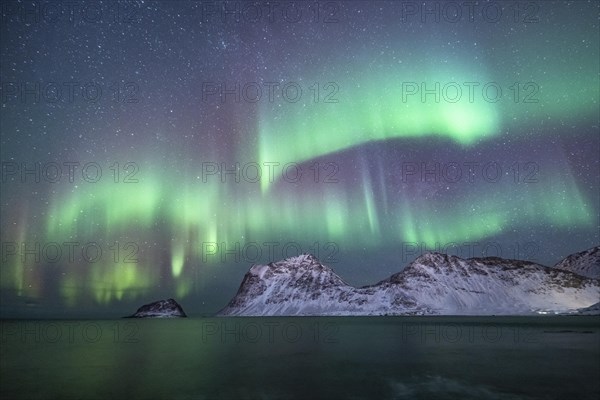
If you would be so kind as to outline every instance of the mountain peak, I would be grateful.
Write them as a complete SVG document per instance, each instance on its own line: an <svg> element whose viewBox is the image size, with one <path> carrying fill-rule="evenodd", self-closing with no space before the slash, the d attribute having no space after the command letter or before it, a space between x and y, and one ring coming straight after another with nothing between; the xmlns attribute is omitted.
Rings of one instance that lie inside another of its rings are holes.
<svg viewBox="0 0 600 400"><path fill-rule="evenodd" d="M423 264L427 265L428 264L434 262L438 263L443 262L448 262L452 260L458 258L455 256L446 254L433 251L429 252L426 252L421 255L415 259L412 263Z"/></svg>
<svg viewBox="0 0 600 400"><path fill-rule="evenodd" d="M275 262L271 262L266 265L256 264L250 268L249 273L257 276L262 279L264 278L266 273L268 273L268 278L271 274L294 273L301 269L311 269L323 271L326 270L331 270L329 267L323 266L315 256L311 254L306 253L297 256L289 257L283 260Z"/></svg>
<svg viewBox="0 0 600 400"><path fill-rule="evenodd" d="M340 288L349 287L332 269L320 263L314 255L308 254L304 254L264 265L253 265L244 277L236 295L224 309L220 311L219 315L231 315L244 313L248 315L268 315L269 311L280 306L285 308L285 311L280 310L277 312L288 315L292 315L306 307L306 302L299 299L310 299L313 303L323 296L334 293Z"/></svg>
<svg viewBox="0 0 600 400"><path fill-rule="evenodd" d="M282 261L291 264L301 265L312 264L317 264L321 265L319 260L313 255L309 253L303 253L303 254L296 256L288 257Z"/></svg>
<svg viewBox="0 0 600 400"><path fill-rule="evenodd" d="M488 267L503 266L507 268L536 267L541 267L541 265L530 261L523 260L507 259L495 256L481 257L475 257L464 259L457 256L434 252L427 252L418 257L404 269L406 270L421 269L424 267L433 268L436 270L451 268L483 268Z"/></svg>

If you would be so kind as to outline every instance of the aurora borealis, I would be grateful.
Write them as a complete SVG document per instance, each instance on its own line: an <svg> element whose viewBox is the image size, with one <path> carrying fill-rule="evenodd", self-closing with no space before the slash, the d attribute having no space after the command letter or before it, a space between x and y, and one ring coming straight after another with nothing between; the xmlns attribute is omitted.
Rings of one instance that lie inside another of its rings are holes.
<svg viewBox="0 0 600 400"><path fill-rule="evenodd" d="M448 20L403 14L402 2L316 2L320 15L303 3L295 4L305 12L293 23L289 13L238 21L220 11L223 2L179 1L123 2L131 19L118 15L104 2L92 2L105 12L98 20L58 17L51 21L19 9L37 4L12 2L2 9L0 58L1 212L2 253L0 283L3 315L120 315L134 304L175 296L192 313L212 313L225 304L252 263L274 261L303 252L313 252L351 284L370 284L399 270L421 250L441 248L464 257L490 255L528 259L550 265L569 254L599 244L599 86L598 5L594 2L539 2L535 22L523 22L528 3L498 2L505 17L493 22L476 12L474 19ZM225 2L233 9L243 3Z"/></svg>

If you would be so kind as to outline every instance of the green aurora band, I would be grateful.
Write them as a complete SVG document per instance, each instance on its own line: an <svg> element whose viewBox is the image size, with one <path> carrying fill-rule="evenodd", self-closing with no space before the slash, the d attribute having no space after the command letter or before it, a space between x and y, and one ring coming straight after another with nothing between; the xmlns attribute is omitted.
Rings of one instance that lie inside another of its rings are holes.
<svg viewBox="0 0 600 400"><path fill-rule="evenodd" d="M179 299L193 290L191 275L206 273L221 262L219 257L206 257L206 243L221 243L231 249L238 243L260 242L285 238L310 243L320 239L350 246L359 238L366 249L406 241L428 244L482 240L503 232L527 226L593 226L596 210L577 185L573 177L557 169L555 175L536 184L520 187L523 201L516 205L510 197L515 188L503 182L466 195L462 201L450 205L434 201L413 204L407 199L378 208L372 189L379 183L363 172L360 186L325 185L305 198L293 190L278 192L265 178L259 183L224 183L217 179L193 183L158 168L146 171L136 184L100 182L54 194L44 215L43 229L22 207L18 222L5 233L19 241L78 242L96 241L108 246L115 241L122 243L133 241L140 245L136 263L124 263L125 248L116 260L105 256L97 263L75 262L63 265L59 285L65 304L73 306L90 295L101 305L126 298L138 298L159 285L171 285ZM362 72L338 81L337 103L306 101L294 103L285 102L263 105L259 112L254 153L258 162L299 163L369 142L408 137L427 139L433 135L444 136L469 149L512 128L535 126L549 119L565 122L597 114L598 94L597 75L591 74L593 83L578 81L567 84L562 67L552 70L539 81L537 77L520 75L520 83L538 82L537 103L529 104L514 101L514 92L508 89L516 80L493 81L487 73L450 62L447 66L425 70L416 64L393 68L363 68ZM32 259L16 256L3 261L0 287L15 289L20 296L42 297L43 282L41 268ZM462 98L457 102L435 101L432 94L423 101L418 94L403 100L402 76L411 76L410 82L425 82L427 88L434 88L437 82L482 82L476 87L474 100L470 102L464 84ZM504 89L503 96L496 102L484 101L480 90L486 82L495 82ZM592 68L598 64L594 62L581 64Z"/></svg>
<svg viewBox="0 0 600 400"><path fill-rule="evenodd" d="M593 121L597 118L600 80L597 73L599 60L592 60L593 53L580 74L590 79L572 80L564 78L574 73L565 65L552 65L553 70L541 63L523 63L520 69L515 68L514 79L491 79L489 73L462 65L456 61L450 61L435 69L428 69L406 63L393 68L383 67L355 66L361 73L324 83L319 79L300 78L298 82L316 82L304 86L303 96L296 101L296 91L289 88L287 98L283 95L274 103L263 102L258 123L258 159L262 163L276 161L282 164L302 162L365 143L395 138L412 137L425 138L433 136L446 137L465 147L472 147L483 141L492 139L508 129L527 130L537 128L548 122L555 121L570 123L584 118ZM270 182L263 178L261 185L263 191L268 192ZM546 71L538 77L530 71ZM548 58L552 57L552 49L548 48Z"/></svg>
<svg viewBox="0 0 600 400"><path fill-rule="evenodd" d="M195 186L183 185L183 190L174 191L167 183L173 178L156 174L135 184L127 185L110 183L82 185L77 192L65 197L56 196L47 215L44 242L97 242L106 253L99 262L91 263L83 260L76 251L77 259L60 267L65 273L60 280L60 291L67 305L74 305L90 293L97 302L104 304L125 298L137 298L162 283L167 275L177 297L184 297L193 289L192 278L198 269L202 275L222 263L220 256L209 256L207 244L225 245L229 250L253 241L258 243L288 237L301 243L312 243L317 237L351 247L356 237L361 237L361 245L370 248L402 242L426 243L429 249L437 243L477 241L519 227L552 225L556 227L593 226L594 209L570 177L524 186L525 200L516 206L511 198L511 183L490 184L484 191L467 194L461 202L449 205L439 201L430 201L415 205L406 199L390 206L385 216L375 205L371 179L364 173L361 187L350 190L331 185L310 197L313 201L306 201L293 195L279 196L263 194L258 184L248 185L246 197L235 196L237 184L223 184L219 179ZM40 296L42 281L36 272L43 268L30 257L13 256L3 267L2 287L17 289L19 294L34 297ZM36 236L33 230L27 231L23 222L13 236L24 242ZM133 250L123 247L131 239L139 245L135 263L124 262ZM153 244L170 237L167 248ZM120 241L117 258L113 241ZM166 251L171 259L160 263Z"/></svg>

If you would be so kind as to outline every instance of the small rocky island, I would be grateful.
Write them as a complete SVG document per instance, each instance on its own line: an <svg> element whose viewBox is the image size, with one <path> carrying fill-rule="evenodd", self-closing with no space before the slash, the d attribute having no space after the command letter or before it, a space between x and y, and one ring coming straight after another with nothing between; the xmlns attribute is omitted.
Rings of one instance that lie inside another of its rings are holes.
<svg viewBox="0 0 600 400"><path fill-rule="evenodd" d="M161 300L141 306L133 315L126 317L127 318L183 318L187 317L181 306L173 299L171 298L165 300Z"/></svg>

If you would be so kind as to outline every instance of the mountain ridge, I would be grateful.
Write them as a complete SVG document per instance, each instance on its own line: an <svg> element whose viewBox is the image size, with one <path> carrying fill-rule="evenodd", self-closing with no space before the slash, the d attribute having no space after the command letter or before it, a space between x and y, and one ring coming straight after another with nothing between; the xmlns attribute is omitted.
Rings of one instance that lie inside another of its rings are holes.
<svg viewBox="0 0 600 400"><path fill-rule="evenodd" d="M493 257L463 259L459 257L430 251L418 257L401 271L375 284L361 287L350 286L329 267L323 264L313 255L305 254L265 265L253 265L243 279L237 294L217 315L432 315L487 315L491 314L516 315L556 312L567 312L586 307L598 302L600 295L600 281L562 269L547 267L530 261L505 259Z"/></svg>
<svg viewBox="0 0 600 400"><path fill-rule="evenodd" d="M596 246L581 252L575 253L568 256L553 266L553 268L565 270L584 276L597 279L600 279L600 246Z"/></svg>

